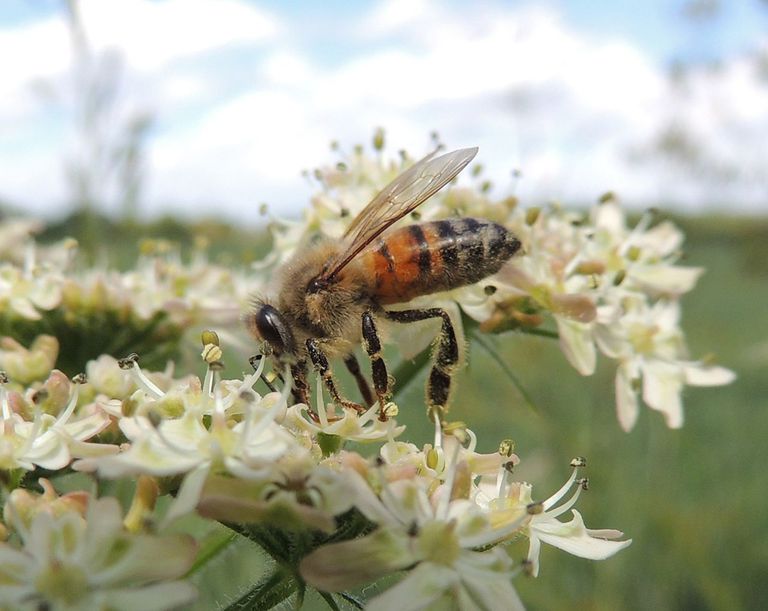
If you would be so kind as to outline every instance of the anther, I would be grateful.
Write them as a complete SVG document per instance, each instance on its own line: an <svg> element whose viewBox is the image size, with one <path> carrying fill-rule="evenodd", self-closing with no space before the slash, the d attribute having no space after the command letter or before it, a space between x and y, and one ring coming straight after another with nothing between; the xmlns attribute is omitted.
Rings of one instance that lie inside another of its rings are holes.
<svg viewBox="0 0 768 611"><path fill-rule="evenodd" d="M581 478L577 480L576 479L576 484L580 486L582 490L587 491L589 488L589 479L587 478Z"/></svg>
<svg viewBox="0 0 768 611"><path fill-rule="evenodd" d="M5 384L9 382L8 374L4 371L0 371L0 384Z"/></svg>
<svg viewBox="0 0 768 611"><path fill-rule="evenodd" d="M162 417L154 410L150 410L147 415L149 421L153 428L158 428L162 421Z"/></svg>
<svg viewBox="0 0 768 611"><path fill-rule="evenodd" d="M382 413L382 415L387 419L395 417L399 414L399 407L393 402L389 402L385 404Z"/></svg>
<svg viewBox="0 0 768 611"><path fill-rule="evenodd" d="M626 271L622 269L618 271L614 277L613 282L613 286L618 286L622 284L626 277Z"/></svg>
<svg viewBox="0 0 768 611"><path fill-rule="evenodd" d="M498 451L502 456L509 457L512 455L515 449L515 442L511 439L505 439L500 442Z"/></svg>
<svg viewBox="0 0 768 611"><path fill-rule="evenodd" d="M43 402L48 398L49 394L48 390L42 388L33 393L31 398L33 403L37 405Z"/></svg>
<svg viewBox="0 0 768 611"><path fill-rule="evenodd" d="M75 384L86 384L88 381L86 373L82 372L80 372L71 378L71 381Z"/></svg>
<svg viewBox="0 0 768 611"><path fill-rule="evenodd" d="M204 361L209 364L209 367L213 365L213 363L220 361L223 355L223 352L217 344L209 343L204 346L201 355Z"/></svg>
<svg viewBox="0 0 768 611"><path fill-rule="evenodd" d="M224 363L219 360L214 360L213 362L209 362L208 367L213 371L220 371L224 369Z"/></svg>
<svg viewBox="0 0 768 611"><path fill-rule="evenodd" d="M528 515L538 515L544 512L544 504L541 502L534 502L526 505L526 511Z"/></svg>
<svg viewBox="0 0 768 611"><path fill-rule="evenodd" d="M418 535L420 530L418 525L414 520L409 526L407 532L408 536L413 537L419 536Z"/></svg>
<svg viewBox="0 0 768 611"><path fill-rule="evenodd" d="M139 357L137 353L131 353L126 357L118 360L118 365L121 369L125 370L129 370L133 367L134 363L138 363Z"/></svg>
<svg viewBox="0 0 768 611"><path fill-rule="evenodd" d="M607 191L600 196L597 203L604 204L615 201L617 200L616 194L612 191Z"/></svg>
<svg viewBox="0 0 768 611"><path fill-rule="evenodd" d="M512 473L514 469L514 465L513 461L508 461L504 463L503 463L502 467L506 472L511 474Z"/></svg>
<svg viewBox="0 0 768 611"><path fill-rule="evenodd" d="M242 400L250 403L255 402L256 398L255 394L252 390L248 389L244 389L239 393L238 398Z"/></svg>
<svg viewBox="0 0 768 611"><path fill-rule="evenodd" d="M532 207L527 210L525 217L525 222L528 226L532 226L538 219L541 212L541 209L537 207Z"/></svg>
<svg viewBox="0 0 768 611"><path fill-rule="evenodd" d="M374 150L379 151L383 150L385 143L385 132L383 128L377 127L374 133L373 142L373 146Z"/></svg>
<svg viewBox="0 0 768 611"><path fill-rule="evenodd" d="M587 463L587 459L584 457L574 457L570 462L570 466L575 468L578 467L586 467Z"/></svg>
<svg viewBox="0 0 768 611"><path fill-rule="evenodd" d="M526 576L531 577L533 576L534 567L533 562L525 558L521 563L522 571Z"/></svg>
<svg viewBox="0 0 768 611"><path fill-rule="evenodd" d="M201 339L203 347L205 347L210 344L216 346L220 345L219 337L215 331L208 330L204 330L201 335Z"/></svg>
<svg viewBox="0 0 768 611"><path fill-rule="evenodd" d="M493 285L486 285L483 290L484 290L485 295L490 296L497 292L497 287Z"/></svg>

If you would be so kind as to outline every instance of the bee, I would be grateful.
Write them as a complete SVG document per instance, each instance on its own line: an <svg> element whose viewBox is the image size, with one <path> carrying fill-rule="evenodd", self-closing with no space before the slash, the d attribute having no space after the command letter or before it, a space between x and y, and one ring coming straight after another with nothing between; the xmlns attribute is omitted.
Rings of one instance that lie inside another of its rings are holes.
<svg viewBox="0 0 768 611"><path fill-rule="evenodd" d="M352 222L340 240L325 240L309 245L279 270L277 299L271 302L259 298L244 320L250 332L278 364L288 364L293 381L292 391L295 400L309 405L308 368L316 369L333 400L339 405L363 412L367 407L340 395L329 361L341 358L355 379L366 406L379 402L379 418L386 419L384 407L391 394L391 381L384 361L376 321L382 319L404 324L436 318L441 320L441 329L435 344L433 363L427 383L427 403L432 417L442 418L449 400L452 375L459 363L459 348L450 316L441 308L390 310L386 306L409 302L414 298L473 284L497 272L520 248L520 241L502 225L479 218L457 218L417 223L389 230L394 223L406 216L455 178L475 156L477 147L454 151L437 157L433 153L408 168L382 189ZM354 349L362 343L370 360L375 399L354 355Z"/></svg>

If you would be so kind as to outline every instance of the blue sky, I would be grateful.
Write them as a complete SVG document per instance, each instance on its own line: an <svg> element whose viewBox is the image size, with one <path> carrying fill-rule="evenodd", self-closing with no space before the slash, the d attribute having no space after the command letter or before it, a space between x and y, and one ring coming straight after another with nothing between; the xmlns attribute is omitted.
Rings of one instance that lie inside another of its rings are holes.
<svg viewBox="0 0 768 611"><path fill-rule="evenodd" d="M471 4L425 0L294 2L229 0L81 0L83 20L96 57L117 53L123 64L122 92L106 132L145 112L154 118L146 149L146 182L141 205L147 215L167 211L196 215L214 208L231 217L263 200L280 212L295 213L312 192L299 175L302 169L333 161L327 142L336 138L346 147L369 140L375 126L387 127L392 150L407 148L417 156L428 149L430 131L438 130L448 146L481 145L480 158L501 189L510 187L509 169L522 170L518 194L531 202L559 199L585 203L609 188L618 191L630 205L645 206L664 200L689 210L727 201L746 211L768 207L768 172L760 160L768 157L768 81L758 67L768 53L768 3L757 0L723 1L706 21L683 17L683 2L655 0L630 4L604 1L516 2L485 1ZM0 82L0 199L43 215L64 211L71 192L63 171L65 160L89 163L73 121L76 105L71 74L71 52L60 0L5 0L0 5L0 53L11 59ZM671 134L683 140L695 160L654 156L655 146ZM689 68L683 86L669 81L669 66L683 61ZM116 196L107 184L102 191L105 209L114 210Z"/></svg>

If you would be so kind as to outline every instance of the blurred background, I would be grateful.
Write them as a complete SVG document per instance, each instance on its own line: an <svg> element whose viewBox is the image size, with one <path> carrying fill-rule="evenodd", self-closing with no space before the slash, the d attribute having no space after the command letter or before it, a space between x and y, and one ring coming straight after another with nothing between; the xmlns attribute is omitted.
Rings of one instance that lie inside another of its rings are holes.
<svg viewBox="0 0 768 611"><path fill-rule="evenodd" d="M584 208L610 189L634 212L656 206L687 231L686 263L708 268L697 289L684 300L684 325L694 357L716 350L718 361L739 373L730 387L687 390L685 428L668 431L659 415L646 410L632 434L622 433L614 417L611 363L586 380L570 369L552 341L516 336L497 340L496 349L519 376L539 411L528 410L514 385L482 348L473 342L469 366L459 380L455 417L468 421L490 452L501 436L514 437L524 461L519 474L538 483L533 492L546 497L566 479L571 456L588 455L592 489L579 503L588 526L622 528L636 542L610 562L592 563L544 548L540 578L516 581L530 609L768 609L768 483L763 462L768 431L768 193L768 2L757 0L649 0L632 8L606 0L465 3L412 0L293 2L233 0L3 0L0 11L0 216L27 214L48 220L47 239L73 233L87 249L118 235L134 250L132 238L154 233L183 242L214 223L213 248L238 261L268 249L261 204L280 217L298 216L314 190L301 171L336 161L329 143L348 151L384 126L391 155L404 148L416 156L431 150L434 131L449 148L475 145L497 196L514 192L525 206L554 200ZM238 576L245 588L258 573L246 542L200 579L205 597L199 608L212 608L226 596L216 585ZM403 389L402 405L422 403L423 373ZM416 439L430 437L422 413L402 414ZM489 410L494 395L506 398Z"/></svg>

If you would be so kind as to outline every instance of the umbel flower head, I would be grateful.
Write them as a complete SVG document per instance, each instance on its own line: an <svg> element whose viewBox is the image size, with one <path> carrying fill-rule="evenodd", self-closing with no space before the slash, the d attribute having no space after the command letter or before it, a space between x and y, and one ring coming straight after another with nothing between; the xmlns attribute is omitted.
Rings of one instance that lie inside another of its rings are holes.
<svg viewBox="0 0 768 611"><path fill-rule="evenodd" d="M13 236L23 257L12 256L0 246L0 337L9 336L26 345L43 332L52 333L63 344L57 366L72 376L84 363L71 360L72 356L96 358L101 354L126 354L132 350L141 352L146 362L161 366L170 358L177 356L181 339L187 329L199 329L205 324L234 327L239 325L239 316L248 301L252 283L241 270L210 263L203 250L198 249L188 263L183 260L177 247L163 240L143 241L135 268L124 272L104 267L92 268L84 266L77 257L77 242L70 239L54 246L44 247L35 243L27 231L20 233L16 222L0 222L0 235Z"/></svg>

